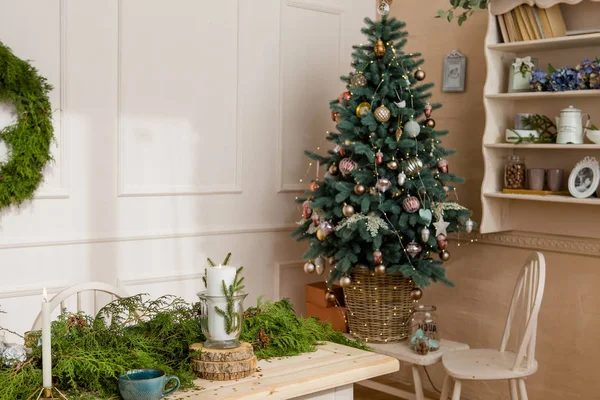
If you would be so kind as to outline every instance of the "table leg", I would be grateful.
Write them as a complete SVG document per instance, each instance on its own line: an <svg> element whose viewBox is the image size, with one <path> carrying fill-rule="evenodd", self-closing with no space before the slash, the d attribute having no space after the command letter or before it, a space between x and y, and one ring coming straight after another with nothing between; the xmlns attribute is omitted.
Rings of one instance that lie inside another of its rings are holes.
<svg viewBox="0 0 600 400"><path fill-rule="evenodd" d="M412 366L413 379L414 383L416 399L419 400L423 400L425 399L420 375L418 367L419 366L413 365Z"/></svg>
<svg viewBox="0 0 600 400"><path fill-rule="evenodd" d="M450 375L446 374L444 381L442 390L440 398L440 400L447 400L450 389L452 378L451 379Z"/></svg>

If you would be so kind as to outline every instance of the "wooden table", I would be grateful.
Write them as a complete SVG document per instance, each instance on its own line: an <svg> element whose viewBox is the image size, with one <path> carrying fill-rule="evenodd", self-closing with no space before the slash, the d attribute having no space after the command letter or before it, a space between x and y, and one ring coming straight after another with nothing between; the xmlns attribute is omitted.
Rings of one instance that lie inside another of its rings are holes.
<svg viewBox="0 0 600 400"><path fill-rule="evenodd" d="M440 349L423 356L417 354L408 347L408 341L396 343L391 343L377 344L369 343L369 346L373 348L378 354L386 355L397 359L407 364L411 365L415 390L414 394L401 389L377 382L371 381L360 382L360 385L364 386L390 394L406 399L426 400L424 393L419 368L435 364L440 361L445 352L470 349L467 344L460 343L442 339L440 342Z"/></svg>
<svg viewBox="0 0 600 400"><path fill-rule="evenodd" d="M327 342L314 352L292 357L259 361L257 371L253 376L236 381L217 382L219 381L195 380L196 385L205 389L181 391L169 397L172 400L224 400L243 399L247 400L270 399L283 399L348 400L353 399L353 383L378 376L399 371L399 363L397 359L382 355Z"/></svg>

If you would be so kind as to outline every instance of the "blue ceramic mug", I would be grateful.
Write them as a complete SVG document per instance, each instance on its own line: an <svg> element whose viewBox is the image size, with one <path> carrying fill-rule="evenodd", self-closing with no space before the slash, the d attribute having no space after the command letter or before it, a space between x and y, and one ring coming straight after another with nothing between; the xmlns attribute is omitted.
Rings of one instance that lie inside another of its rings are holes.
<svg viewBox="0 0 600 400"><path fill-rule="evenodd" d="M158 400L175 392L180 386L180 380L175 376L166 376L165 371L154 369L139 369L126 372L119 377L119 391L124 400ZM176 384L174 388L166 392L164 390L167 383L172 380L176 380Z"/></svg>

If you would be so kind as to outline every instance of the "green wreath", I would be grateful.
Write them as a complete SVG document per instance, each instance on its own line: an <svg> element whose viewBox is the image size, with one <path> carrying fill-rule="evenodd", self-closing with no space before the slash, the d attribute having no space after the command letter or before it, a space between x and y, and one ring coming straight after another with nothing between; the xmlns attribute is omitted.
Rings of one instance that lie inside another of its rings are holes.
<svg viewBox="0 0 600 400"><path fill-rule="evenodd" d="M0 102L14 105L17 120L15 124L6 127L0 130L0 140L4 142L8 150L7 161L0 163L0 209L14 204L19 205L25 200L33 198L35 191L43 180L43 171L46 165L52 158L50 148L54 138L51 117L51 107L48 95L52 87L44 77L39 76L36 69L29 63L16 57L11 50L0 42Z"/></svg>

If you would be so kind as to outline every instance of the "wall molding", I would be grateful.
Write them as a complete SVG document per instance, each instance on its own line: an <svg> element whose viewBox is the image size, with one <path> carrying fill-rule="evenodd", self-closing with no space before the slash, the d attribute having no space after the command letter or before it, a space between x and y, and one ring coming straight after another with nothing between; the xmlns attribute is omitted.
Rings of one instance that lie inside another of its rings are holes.
<svg viewBox="0 0 600 400"><path fill-rule="evenodd" d="M287 269L297 268L298 266L302 267L306 261L300 259L293 261L277 262L274 264L273 279L273 298L280 299L280 289L281 271Z"/></svg>
<svg viewBox="0 0 600 400"><path fill-rule="evenodd" d="M286 0L280 7L279 48L279 97L278 104L279 124L277 134L277 150L275 172L276 170L276 191L279 193L295 193L302 192L306 189L306 185L301 183L285 183L283 176L283 144L284 134L283 107L284 72L283 63L283 25L284 21L283 14L285 7L289 7L303 9L338 16L339 21L338 42L338 55L337 59L338 71L337 76L341 76L341 70L342 66L340 64L342 57L341 53L344 48L344 8L301 0Z"/></svg>
<svg viewBox="0 0 600 400"><path fill-rule="evenodd" d="M124 280L118 279L118 287L123 287L126 291L127 287L138 286L152 284L160 284L170 282L176 282L190 280L201 280L204 275L203 273L189 273L191 274L172 275L160 277L145 278L137 279L126 279Z"/></svg>
<svg viewBox="0 0 600 400"><path fill-rule="evenodd" d="M70 198L70 180L68 155L69 147L68 139L69 137L65 119L65 111L67 98L66 59L67 38L66 29L66 0L60 0L59 3L59 101L58 113L60 123L58 131L59 136L58 145L59 152L58 156L60 168L60 186L53 188L46 188L34 195L34 199L38 200L43 199L66 199Z"/></svg>
<svg viewBox="0 0 600 400"><path fill-rule="evenodd" d="M128 236L103 237L76 239L70 239L50 241L26 242L19 242L0 245L0 250L10 249L61 246L80 245L120 242L158 240L187 238L209 236L221 236L251 234L286 232L290 232L297 227L295 224L282 224L280 225L250 226L237 228L196 231L187 233L171 233L150 235Z"/></svg>
<svg viewBox="0 0 600 400"><path fill-rule="evenodd" d="M29 288L25 289L5 291L0 291L0 299L6 299L24 297L38 296L41 300L42 292L45 287L49 295L57 294L72 285L64 285L62 286L33 286Z"/></svg>
<svg viewBox="0 0 600 400"><path fill-rule="evenodd" d="M488 234L473 233L469 235L453 235L455 240L464 241L468 241L475 240L479 243L516 248L539 250L558 253L572 254L580 256L600 257L600 239L545 234L532 232L518 231L508 231Z"/></svg>
<svg viewBox="0 0 600 400"><path fill-rule="evenodd" d="M123 0L118 0L118 6L117 81L117 197L145 197L168 196L208 195L221 194L242 194L242 182L243 166L242 162L243 148L242 142L243 138L241 117L240 78L240 29L239 25L240 15L240 0L236 0L236 13L237 21L235 25L237 30L236 53L236 111L236 121L235 144L236 163L233 182L215 185L135 185L130 185L125 182L124 171L124 154L125 142L123 132L122 93L122 56L123 34Z"/></svg>

